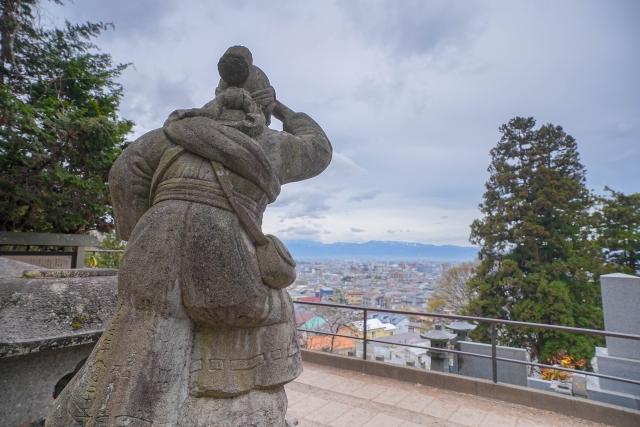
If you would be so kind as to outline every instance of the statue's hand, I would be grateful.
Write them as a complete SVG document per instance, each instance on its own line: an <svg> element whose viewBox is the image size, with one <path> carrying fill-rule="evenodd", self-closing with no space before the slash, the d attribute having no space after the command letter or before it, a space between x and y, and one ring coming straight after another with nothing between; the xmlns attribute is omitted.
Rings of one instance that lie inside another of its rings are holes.
<svg viewBox="0 0 640 427"><path fill-rule="evenodd" d="M264 89L258 90L252 93L251 92L251 96L255 102L264 107L267 107L276 102L276 98L275 89L271 86Z"/></svg>

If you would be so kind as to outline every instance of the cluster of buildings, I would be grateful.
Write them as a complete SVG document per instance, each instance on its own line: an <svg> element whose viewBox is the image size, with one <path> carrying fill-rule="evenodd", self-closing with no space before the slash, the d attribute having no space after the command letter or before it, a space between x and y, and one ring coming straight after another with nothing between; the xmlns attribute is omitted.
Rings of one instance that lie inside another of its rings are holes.
<svg viewBox="0 0 640 427"><path fill-rule="evenodd" d="M294 301L326 301L334 303L394 309L418 310L423 311L430 296L437 286L437 280L448 264L428 261L402 262L378 261L318 261L314 262L299 262L297 270L298 279L288 290Z"/></svg>
<svg viewBox="0 0 640 427"><path fill-rule="evenodd" d="M378 261L317 261L298 263L298 278L288 291L295 302L319 302L411 311L425 311L428 300L437 287L437 281L447 264L427 261L404 262ZM420 336L431 328L431 319L411 316L377 312L370 310L366 322L366 339L377 341L368 343L368 349L371 359L409 366L429 368L429 357L426 350L393 345L399 343L420 346L429 346L429 340ZM339 334L335 336L304 332L300 333L302 345L308 349L355 356L363 353L362 339L365 334L363 312L359 310L340 310L296 304L296 322L299 329Z"/></svg>

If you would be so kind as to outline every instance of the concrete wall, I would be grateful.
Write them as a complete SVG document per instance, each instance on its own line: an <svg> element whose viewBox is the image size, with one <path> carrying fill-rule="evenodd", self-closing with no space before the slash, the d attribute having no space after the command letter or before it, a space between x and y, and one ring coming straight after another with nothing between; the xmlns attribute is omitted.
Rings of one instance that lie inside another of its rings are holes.
<svg viewBox="0 0 640 427"><path fill-rule="evenodd" d="M46 415L49 404L53 401L52 396L55 384L65 375L73 371L78 363L89 355L94 344L84 345L44 351L21 356L9 357L0 359L0 419L3 426L10 427L18 426L43 419Z"/></svg>

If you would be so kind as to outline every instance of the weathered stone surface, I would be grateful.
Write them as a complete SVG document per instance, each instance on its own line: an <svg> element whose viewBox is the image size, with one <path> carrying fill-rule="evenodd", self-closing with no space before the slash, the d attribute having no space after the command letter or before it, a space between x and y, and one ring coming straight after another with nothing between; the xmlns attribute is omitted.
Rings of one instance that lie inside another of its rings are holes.
<svg viewBox="0 0 640 427"><path fill-rule="evenodd" d="M102 276L104 277L91 277L48 279L5 278L0 280L0 357L14 356L38 351L45 348L57 348L94 342L115 311L116 295L116 277Z"/></svg>
<svg viewBox="0 0 640 427"><path fill-rule="evenodd" d="M23 425L44 419L56 384L66 375L72 373L79 362L89 356L104 327L115 311L116 299L116 277L90 277L29 279L16 277L21 275L25 269L33 269L34 266L11 260L0 265L0 291L0 390L6 391L0 401L0 419L5 426Z"/></svg>
<svg viewBox="0 0 640 427"><path fill-rule="evenodd" d="M21 277L24 271L29 270L37 269L38 267L31 264L26 263L8 258L4 257L0 257L0 278L7 278L11 277L14 278Z"/></svg>
<svg viewBox="0 0 640 427"><path fill-rule="evenodd" d="M283 416L287 408L287 400L284 387L280 386L263 390L252 390L235 398L229 399L217 399L211 398L205 399L189 396L183 404L177 425L181 427L199 427L218 426L225 427L248 426L274 426L283 425Z"/></svg>
<svg viewBox="0 0 640 427"><path fill-rule="evenodd" d="M82 277L111 276L117 276L117 269L99 268L89 268L67 269L35 269L31 268L24 271L22 276L26 278L59 278Z"/></svg>
<svg viewBox="0 0 640 427"><path fill-rule="evenodd" d="M601 275L600 279L605 327L607 331L621 332L640 335L640 277L618 273ZM609 356L636 359L640 359L640 341L611 337L605 337Z"/></svg>
<svg viewBox="0 0 640 427"><path fill-rule="evenodd" d="M0 359L0 387L2 398L0 402L0 418L3 426L24 426L43 420L52 401L52 397L56 384L69 374L73 372L76 366L91 353L94 343L61 348L49 349L19 356Z"/></svg>
<svg viewBox="0 0 640 427"><path fill-rule="evenodd" d="M267 204L275 200L283 184L316 176L330 164L332 148L322 129L305 113L296 113L275 99L275 92L264 73L252 63L251 53L244 47L233 47L223 56L221 70L227 81L221 81L215 99L202 108L175 111L162 128L149 132L128 147L112 167L109 180L118 234L129 242L118 275L118 309L83 368L55 402L47 420L47 426L98 425L175 426L226 425L284 426L287 399L282 386L301 374L301 364L291 299L285 289L274 289L264 284L256 256L255 237ZM272 114L283 122L283 133L265 127ZM213 163L225 177L214 173Z"/></svg>

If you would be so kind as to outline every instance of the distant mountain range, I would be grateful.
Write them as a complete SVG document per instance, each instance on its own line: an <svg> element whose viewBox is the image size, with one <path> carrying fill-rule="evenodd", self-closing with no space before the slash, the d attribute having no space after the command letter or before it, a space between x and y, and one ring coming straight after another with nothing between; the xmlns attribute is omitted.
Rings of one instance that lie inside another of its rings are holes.
<svg viewBox="0 0 640 427"><path fill-rule="evenodd" d="M355 243L339 242L327 244L315 241L301 240L292 240L285 242L294 258L300 260L327 259L334 259L338 260L347 259L399 260L425 260L454 262L461 261L469 261L476 258L478 250L473 247L446 245L439 245L394 241L370 241L362 243Z"/></svg>

